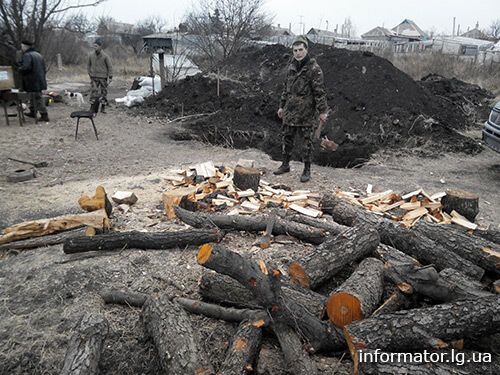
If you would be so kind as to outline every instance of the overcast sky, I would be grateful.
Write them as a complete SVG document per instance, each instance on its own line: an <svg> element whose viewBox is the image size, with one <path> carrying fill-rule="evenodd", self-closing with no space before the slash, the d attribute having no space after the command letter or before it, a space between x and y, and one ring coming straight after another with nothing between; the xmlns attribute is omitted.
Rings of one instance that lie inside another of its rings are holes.
<svg viewBox="0 0 500 375"><path fill-rule="evenodd" d="M358 36L363 33L377 26L392 28L406 18L413 20L425 31L432 30L451 34L454 16L461 31L466 32L468 27L474 28L478 21L481 29L488 28L493 19L500 18L498 0L355 0L304 0L300 1L280 0L267 0L264 8L267 14L274 16L274 25L279 24L283 27L288 27L290 23L293 31L298 34L303 26L306 31L312 27L326 29L333 30L337 24L341 25L346 17L350 17L354 25ZM95 8L88 8L85 13L91 17L104 16L110 16L121 22L133 23L152 15L159 15L168 22L169 27L176 26L197 2L188 0L108 0Z"/></svg>

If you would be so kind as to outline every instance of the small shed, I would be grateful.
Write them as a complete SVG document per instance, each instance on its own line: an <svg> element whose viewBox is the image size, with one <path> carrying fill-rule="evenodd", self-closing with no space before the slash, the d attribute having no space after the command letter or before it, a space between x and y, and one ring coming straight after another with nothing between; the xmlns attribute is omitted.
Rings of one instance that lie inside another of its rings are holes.
<svg viewBox="0 0 500 375"><path fill-rule="evenodd" d="M476 56L480 52L485 51L492 47L495 44L493 42L470 38L462 37L442 37L434 39L433 50L440 51L445 54L451 54L465 56Z"/></svg>

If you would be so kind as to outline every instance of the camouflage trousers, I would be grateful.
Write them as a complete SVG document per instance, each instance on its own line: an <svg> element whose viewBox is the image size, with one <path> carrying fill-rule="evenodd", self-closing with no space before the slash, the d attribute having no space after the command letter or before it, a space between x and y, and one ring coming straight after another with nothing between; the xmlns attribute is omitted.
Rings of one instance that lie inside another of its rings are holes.
<svg viewBox="0 0 500 375"><path fill-rule="evenodd" d="M93 103L100 98L103 103L107 103L107 94L108 80L107 78L103 78L91 77L91 82L90 101L91 105Z"/></svg>
<svg viewBox="0 0 500 375"><path fill-rule="evenodd" d="M313 147L313 135L314 131L313 127L299 126L293 126L283 125L282 136L282 152L285 159L289 160L291 155L294 148L294 141L297 134L301 140L302 144L302 148L301 153L303 162L311 162Z"/></svg>
<svg viewBox="0 0 500 375"><path fill-rule="evenodd" d="M29 106L30 112L35 112L35 108L40 114L47 113L46 105L41 92L29 92L30 104Z"/></svg>

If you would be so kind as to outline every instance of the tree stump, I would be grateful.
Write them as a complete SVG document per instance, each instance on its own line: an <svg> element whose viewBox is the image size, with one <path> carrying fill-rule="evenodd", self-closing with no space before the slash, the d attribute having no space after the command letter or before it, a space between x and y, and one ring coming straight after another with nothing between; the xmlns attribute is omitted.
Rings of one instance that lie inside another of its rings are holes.
<svg viewBox="0 0 500 375"><path fill-rule="evenodd" d="M238 165L234 170L233 182L234 186L243 191L251 188L254 192L257 192L259 186L260 180L260 170L253 168L249 168Z"/></svg>
<svg viewBox="0 0 500 375"><path fill-rule="evenodd" d="M447 195L442 198L441 202L443 206L443 210L449 214L454 210L460 214L468 219L469 221L474 222L475 218L479 211L479 197L475 194L463 190L457 189L449 189L445 191Z"/></svg>
<svg viewBox="0 0 500 375"><path fill-rule="evenodd" d="M384 265L380 260L373 258L366 258L360 264L353 274L333 293L329 297L326 304L326 308L329 319L338 327L342 327L352 322L366 318L379 306L383 291L383 279Z"/></svg>
<svg viewBox="0 0 500 375"><path fill-rule="evenodd" d="M63 368L60 375L92 375L97 374L98 365L105 339L108 333L109 326L107 320L102 316L89 313L85 313L82 317L77 326L75 331L70 340L68 348L65 355Z"/></svg>

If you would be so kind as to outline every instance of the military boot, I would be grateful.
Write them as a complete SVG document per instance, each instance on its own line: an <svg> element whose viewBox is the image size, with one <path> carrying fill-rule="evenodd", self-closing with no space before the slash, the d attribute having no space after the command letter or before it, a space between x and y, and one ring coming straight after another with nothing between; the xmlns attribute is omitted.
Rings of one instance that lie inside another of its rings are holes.
<svg viewBox="0 0 500 375"><path fill-rule="evenodd" d="M300 179L301 182L306 182L310 180L311 174L310 170L311 164L310 162L305 162L304 165L304 169Z"/></svg>
<svg viewBox="0 0 500 375"><path fill-rule="evenodd" d="M48 122L50 121L48 115L48 114L46 111L45 113L41 113L40 121Z"/></svg>
<svg viewBox="0 0 500 375"><path fill-rule="evenodd" d="M101 113L106 113L105 108L105 103L102 103L101 106Z"/></svg>
<svg viewBox="0 0 500 375"><path fill-rule="evenodd" d="M273 172L274 175L279 175L284 174L290 172L290 168L289 163L290 157L286 155L285 155L282 163L278 169Z"/></svg>

